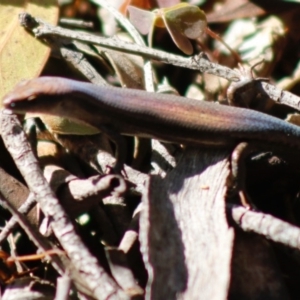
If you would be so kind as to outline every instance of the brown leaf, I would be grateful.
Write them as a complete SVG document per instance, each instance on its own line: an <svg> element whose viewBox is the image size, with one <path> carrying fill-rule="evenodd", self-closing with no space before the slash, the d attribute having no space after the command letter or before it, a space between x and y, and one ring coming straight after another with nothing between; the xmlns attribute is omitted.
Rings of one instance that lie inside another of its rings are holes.
<svg viewBox="0 0 300 300"><path fill-rule="evenodd" d="M56 0L31 1L19 0L1 0L0 7L0 87L0 98L10 90L21 80L33 78L39 75L50 53L50 49L32 36L19 25L18 14L25 11L45 20L50 23L55 24L58 18L58 8Z"/></svg>

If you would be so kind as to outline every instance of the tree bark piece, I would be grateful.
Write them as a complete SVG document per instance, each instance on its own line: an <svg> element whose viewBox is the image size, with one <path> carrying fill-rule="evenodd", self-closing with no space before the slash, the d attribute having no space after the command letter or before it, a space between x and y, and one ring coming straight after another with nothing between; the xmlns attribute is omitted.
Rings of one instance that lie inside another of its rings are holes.
<svg viewBox="0 0 300 300"><path fill-rule="evenodd" d="M228 159L229 151L219 150L209 151L203 148L203 152L192 150L186 152L176 168L163 179L157 176L151 176L148 186L148 194L143 197L144 209L141 213L140 228L140 239L144 258L149 275L149 279L146 292L148 299L219 299L227 299L230 277L230 268L234 234L232 230L227 223L225 212L226 181L229 174L229 164Z"/></svg>

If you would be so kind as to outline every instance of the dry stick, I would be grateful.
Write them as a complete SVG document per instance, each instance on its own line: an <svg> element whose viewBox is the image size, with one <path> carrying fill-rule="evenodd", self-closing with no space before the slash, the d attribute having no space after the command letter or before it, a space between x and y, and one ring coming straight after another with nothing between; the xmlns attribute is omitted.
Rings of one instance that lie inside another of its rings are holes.
<svg viewBox="0 0 300 300"><path fill-rule="evenodd" d="M297 96L287 91L284 91L280 89L273 85L269 84L265 82L261 82L262 87L264 92L273 100L276 102L287 105L294 108L298 110L300 110L300 98Z"/></svg>
<svg viewBox="0 0 300 300"><path fill-rule="evenodd" d="M108 86L107 82L106 81L89 62L86 58L84 54L78 50L75 44L76 43L72 43L73 49L69 47L61 45L60 46L56 45L50 45L56 47L60 52L63 58L77 70L81 73L90 81L95 84L100 85L104 85Z"/></svg>
<svg viewBox="0 0 300 300"><path fill-rule="evenodd" d="M8 237L7 241L9 245L10 252L10 256L17 256L16 243L19 237L15 238L14 238L13 234L10 234ZM24 271L24 267L21 263L20 261L15 261L15 265L17 273L22 273ZM9 263L9 258L7 258L6 262Z"/></svg>
<svg viewBox="0 0 300 300"><path fill-rule="evenodd" d="M74 28L75 27L85 29L93 29L94 25L93 22L90 22L82 20L75 19L69 18L60 18L59 23L64 26L70 26Z"/></svg>
<svg viewBox="0 0 300 300"><path fill-rule="evenodd" d="M227 205L227 211L232 219L239 227L245 231L257 233L266 237L270 240L280 243L293 248L300 249L300 228L296 226L290 224L270 215L259 212L251 211L244 207L239 206Z"/></svg>
<svg viewBox="0 0 300 300"><path fill-rule="evenodd" d="M16 216L13 216L7 223L0 233L0 244L4 241L13 230L18 224L18 221ZM24 203L18 208L18 212L25 215L36 205L36 202L33 194L31 192L28 197Z"/></svg>
<svg viewBox="0 0 300 300"><path fill-rule="evenodd" d="M51 37L50 39L46 39L46 43L51 47L52 51L54 57L58 56L60 58L62 57L66 62L72 65L75 69L81 73L90 81L95 84L100 85L108 85L106 81L97 71L90 63L86 58L84 54L78 48L78 43L80 47L80 42L75 42L67 41L59 37Z"/></svg>
<svg viewBox="0 0 300 300"><path fill-rule="evenodd" d="M48 240L44 237L35 229L32 226L21 213L16 210L9 202L5 200L0 195L0 205L10 211L10 212L14 217L26 233L31 240L36 246L37 247L44 252L46 252L49 250L53 249L53 247ZM65 273L65 267L64 267L62 262L58 256L52 256L51 261L53 266L57 271L61 275Z"/></svg>
<svg viewBox="0 0 300 300"><path fill-rule="evenodd" d="M240 76L238 72L227 67L211 62L200 54L198 55L187 58L162 51L134 44L124 42L115 38L108 38L98 37L90 34L77 32L48 24L39 19L32 18L29 14L24 13L19 15L23 26L30 27L30 23L33 20L38 23L39 27L35 24L31 29L37 38L42 38L50 35L55 35L88 43L100 45L100 46L128 53L139 55L149 59L155 60L181 67L198 70L203 73L213 74L231 81L240 81ZM264 91L272 99L277 102L288 105L296 109L300 109L299 105L300 101L299 97L289 92L279 89L272 85L265 82L260 83Z"/></svg>
<svg viewBox="0 0 300 300"><path fill-rule="evenodd" d="M201 72L206 72L218 76L223 77L229 80L238 81L239 76L238 72L229 68L210 62L209 60L198 55L187 58L162 51L122 41L116 38L105 38L85 33L78 32L51 25L26 13L23 13L19 15L21 25L26 27L34 33L36 37L41 38L49 36L59 36L101 46L115 50L142 56L146 58L159 61L177 66L198 70Z"/></svg>
<svg viewBox="0 0 300 300"><path fill-rule="evenodd" d="M71 281L69 276L64 276L57 278L57 280L56 291L54 300L68 300L69 298L69 294L71 287Z"/></svg>
<svg viewBox="0 0 300 300"><path fill-rule="evenodd" d="M20 123L15 115L6 115L2 113L0 121L0 127L2 131L2 137L6 147L12 156L16 164L24 178L29 188L34 195L45 215L52 221L51 225L56 236L77 270L82 274L81 279L95 298L100 299L126 299L128 298L107 273L98 264L96 258L92 256L80 238L76 233L73 225L68 216L64 211L54 193L50 188L45 178L43 177L42 172L29 144L25 134Z"/></svg>
<svg viewBox="0 0 300 300"><path fill-rule="evenodd" d="M140 203L135 210L133 214L133 217L130 223L119 244L118 249L124 252L124 253L128 253L137 239L138 239L139 230L139 226L140 212L141 212L143 208L142 203Z"/></svg>
<svg viewBox="0 0 300 300"><path fill-rule="evenodd" d="M15 254L11 254L11 255L7 260L7 262L23 262L36 260L40 260L44 258L48 255L48 256L55 255L65 255L67 254L63 251L59 249L55 248L56 249L52 249L45 252L37 253L39 254L34 254L18 256Z"/></svg>

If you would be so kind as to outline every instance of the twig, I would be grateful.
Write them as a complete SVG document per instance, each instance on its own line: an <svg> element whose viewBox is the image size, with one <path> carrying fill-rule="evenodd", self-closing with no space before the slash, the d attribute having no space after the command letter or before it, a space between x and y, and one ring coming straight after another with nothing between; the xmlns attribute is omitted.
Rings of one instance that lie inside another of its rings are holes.
<svg viewBox="0 0 300 300"><path fill-rule="evenodd" d="M71 287L71 281L70 277L66 274L64 276L57 278L57 283L55 296L54 300L65 300L69 299L69 294Z"/></svg>
<svg viewBox="0 0 300 300"><path fill-rule="evenodd" d="M265 82L261 82L261 84L265 93L272 99L277 102L281 104L284 104L294 108L298 110L300 109L299 102L300 104L300 98L297 96L287 91L284 91L280 89L273 85L269 84Z"/></svg>
<svg viewBox="0 0 300 300"><path fill-rule="evenodd" d="M229 80L238 81L239 77L239 73L237 71L221 65L213 63L199 55L187 58L162 51L122 41L116 38L105 38L85 33L78 32L51 25L26 13L23 13L19 15L20 23L34 33L37 38L44 38L51 35L77 40L88 43L97 45L115 50L138 55L142 56L146 58L159 61L181 67L183 67L197 70L225 78Z"/></svg>
<svg viewBox="0 0 300 300"><path fill-rule="evenodd" d="M10 203L2 198L0 198L0 205L9 210L10 212L14 217L35 245L40 249L45 252L54 248L52 246L46 238L41 235L38 231L33 228L23 215L16 210ZM59 257L57 256L52 256L52 258L51 262L53 266L58 272L60 274L64 274L65 270L65 269Z"/></svg>
<svg viewBox="0 0 300 300"><path fill-rule="evenodd" d="M91 82L98 85L108 85L106 81L89 62L86 58L84 54L77 49L76 45L72 42L73 50L69 47L61 45L62 46L58 48L63 58L69 63L77 70L81 73Z"/></svg>
<svg viewBox="0 0 300 300"><path fill-rule="evenodd" d="M211 62L201 54L187 58L151 48L129 43L113 38L108 38L98 37L90 34L77 32L48 24L41 20L33 18L28 14L24 13L20 15L22 25L32 30L36 37L41 38L51 35L55 35L88 43L100 45L100 46L128 53L139 55L149 59L155 60L181 67L198 70L203 73L212 74L226 79L230 81L240 81L240 75L237 70L233 70L227 67ZM262 87L265 93L269 95L270 98L277 102L288 105L296 109L299 109L299 97L289 92L281 90L270 84L262 81Z"/></svg>
<svg viewBox="0 0 300 300"><path fill-rule="evenodd" d="M139 230L139 225L140 213L142 209L142 203L140 203L135 210L133 214L133 217L130 224L129 225L127 230L124 234L121 241L120 241L118 249L124 252L124 253L128 253L131 248L138 238Z"/></svg>
<svg viewBox="0 0 300 300"><path fill-rule="evenodd" d="M0 120L3 140L7 148L24 178L29 188L34 195L45 215L52 221L51 225L56 236L77 270L85 276L80 276L81 280L95 298L102 299L126 299L126 296L98 263L95 257L92 256L75 231L75 229L67 214L65 213L43 175L41 170L27 140L24 132L20 123L15 115L6 115L2 113Z"/></svg>
<svg viewBox="0 0 300 300"><path fill-rule="evenodd" d="M90 29L94 27L94 26L93 22L89 22L82 20L75 19L69 18L61 18L59 21L60 24L66 26L81 28L86 29L90 28Z"/></svg>
<svg viewBox="0 0 300 300"><path fill-rule="evenodd" d="M18 240L13 237L13 234L9 234L8 238L7 240L9 245L11 258L13 255L15 258L17 255L16 244L16 240ZM20 273L24 272L23 266L22 265L20 261L15 261L15 264L17 272ZM10 258L7 258L6 262L9 263L9 260Z"/></svg>
<svg viewBox="0 0 300 300"><path fill-rule="evenodd" d="M300 249L300 228L290 224L270 215L259 212L252 211L240 206L231 206L227 205L227 211L231 217L234 222L245 231L249 231L257 233L262 235L275 242L281 243L290 247Z"/></svg>
<svg viewBox="0 0 300 300"><path fill-rule="evenodd" d="M13 216L7 223L0 233L0 244L4 241L13 230L18 224L18 221L16 216ZM36 204L36 202L33 194L31 192L28 197L24 203L20 206L18 210L20 214L26 215Z"/></svg>
<svg viewBox="0 0 300 300"><path fill-rule="evenodd" d="M106 175L102 176L98 175L92 176L86 179L80 179L60 167L53 165L47 165L44 170L44 175L51 187L53 191L55 191L60 200L60 202L70 216L75 217L79 214L88 211L91 207L100 202L102 198L112 194L123 194L126 190L127 186L123 178L118 175Z"/></svg>

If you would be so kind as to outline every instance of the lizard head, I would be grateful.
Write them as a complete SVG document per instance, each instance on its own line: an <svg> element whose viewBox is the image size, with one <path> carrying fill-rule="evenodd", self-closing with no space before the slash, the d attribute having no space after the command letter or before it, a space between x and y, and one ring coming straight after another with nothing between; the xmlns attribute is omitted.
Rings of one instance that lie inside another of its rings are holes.
<svg viewBox="0 0 300 300"><path fill-rule="evenodd" d="M89 124L89 122L83 122L80 120L84 112L79 106L78 110L77 108L75 99L79 97L73 94L69 84L70 80L56 77L41 77L34 79L21 82L9 93L3 98L4 113L9 114L13 113L22 114L27 114L28 117L36 116L40 117L47 126L49 128L54 132L62 134L95 134L99 132L99 130ZM78 111L77 116L77 120L71 120L76 111ZM92 120L92 117L88 115L87 120Z"/></svg>
<svg viewBox="0 0 300 300"><path fill-rule="evenodd" d="M11 92L4 96L3 101L3 105L6 110L10 110L16 113L23 114L27 112L38 113L50 113L54 111L57 104L68 92L68 85L65 79L56 77L41 77L34 79L20 82Z"/></svg>

